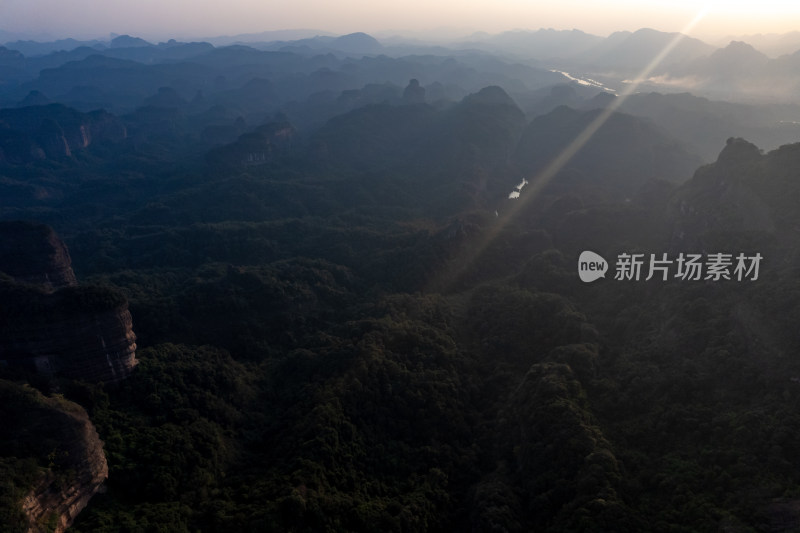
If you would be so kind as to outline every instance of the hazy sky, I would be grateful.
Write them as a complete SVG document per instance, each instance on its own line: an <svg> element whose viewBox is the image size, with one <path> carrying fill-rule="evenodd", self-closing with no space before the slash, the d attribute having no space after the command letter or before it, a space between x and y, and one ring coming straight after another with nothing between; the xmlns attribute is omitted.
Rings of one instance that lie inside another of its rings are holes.
<svg viewBox="0 0 800 533"><path fill-rule="evenodd" d="M721 0L705 1L560 0L538 1L512 0L295 0L278 1L272 0L0 0L0 30L57 37L106 38L110 32L135 35L154 40L195 38L283 29L310 28L341 34L359 31L371 33L396 33L427 32L444 36L461 35L480 30L494 33L512 29L577 28L598 35L605 35L618 30L634 30L645 27L666 31L680 31L705 7L708 12L692 32L699 37L751 34L800 30L800 2Z"/></svg>

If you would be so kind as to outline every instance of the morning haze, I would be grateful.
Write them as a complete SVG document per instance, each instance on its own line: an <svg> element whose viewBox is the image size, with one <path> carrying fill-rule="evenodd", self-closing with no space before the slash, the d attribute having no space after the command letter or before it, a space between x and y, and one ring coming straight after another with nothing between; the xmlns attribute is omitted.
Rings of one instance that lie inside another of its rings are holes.
<svg viewBox="0 0 800 533"><path fill-rule="evenodd" d="M707 38L733 35L783 33L794 30L800 20L800 8L779 2L639 2L620 0L599 3L585 0L568 0L560 2L527 2L520 0L488 2L473 0L425 2L419 0L402 2L369 2L361 0L349 0L333 3L322 0L302 0L289 3L273 1L239 0L198 4L190 0L119 2L101 2L93 0L78 0L67 3L55 0L31 2L12 0L0 4L0 29L13 38L99 38L111 33L136 35L153 40L198 38L296 28L314 28L341 34L364 31L375 34L406 33L429 39L469 34L475 31L498 32L519 28L580 29L589 33L605 36L614 31L649 27L662 31L680 31L704 9L707 13L694 29L695 34Z"/></svg>

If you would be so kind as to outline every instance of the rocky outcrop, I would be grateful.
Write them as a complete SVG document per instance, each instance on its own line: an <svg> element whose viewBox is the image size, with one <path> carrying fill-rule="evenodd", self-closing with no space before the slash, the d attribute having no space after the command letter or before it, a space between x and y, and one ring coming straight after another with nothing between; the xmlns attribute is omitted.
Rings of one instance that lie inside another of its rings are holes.
<svg viewBox="0 0 800 533"><path fill-rule="evenodd" d="M408 84L403 93L403 99L405 103L414 104L418 104L425 103L425 88L420 86L418 79L411 79Z"/></svg>
<svg viewBox="0 0 800 533"><path fill-rule="evenodd" d="M60 533L70 526L78 514L101 488L108 475L108 468L103 449L103 444L83 408L60 397L47 398L32 388L0 380L0 413L4 422L4 436L0 441L0 450L4 457L35 459L41 471L29 486L20 488L25 491L19 505L27 520L28 533L53 532Z"/></svg>
<svg viewBox="0 0 800 533"><path fill-rule="evenodd" d="M30 285L0 282L0 297L4 304L0 310L0 362L49 375L58 375L95 382L114 382L126 378L136 364L136 338L132 328L132 321L125 298L113 290L99 287L66 287L51 293Z"/></svg>
<svg viewBox="0 0 800 533"><path fill-rule="evenodd" d="M60 104L48 104L4 109L0 110L0 126L4 131L4 135L0 136L0 160L13 164L23 164L37 159L70 157L75 150L83 149L98 141L119 141L127 137L127 129L120 119L102 110L83 113Z"/></svg>
<svg viewBox="0 0 800 533"><path fill-rule="evenodd" d="M236 142L211 150L207 156L207 161L214 166L247 166L260 165L273 161L278 156L287 152L291 146L296 132L294 128L289 122L282 120L261 125L251 132L241 135Z"/></svg>
<svg viewBox="0 0 800 533"><path fill-rule="evenodd" d="M64 450L64 455L68 460L67 466L73 474L71 478L61 479L56 473L48 473L22 501L23 512L28 516L31 524L29 532L52 531L40 525L55 522L55 533L62 532L69 527L77 516L87 505L90 500L101 488L108 475L108 468L103 449L103 444L85 412L77 410L63 414L71 419L64 422L61 444Z"/></svg>
<svg viewBox="0 0 800 533"><path fill-rule="evenodd" d="M127 377L135 365L136 338L132 328L132 319L125 300L108 290L94 287L69 289L63 289L51 294L16 288L0 287L0 294L7 303L0 315L0 361L48 375L57 375L94 382L115 382Z"/></svg>
<svg viewBox="0 0 800 533"><path fill-rule="evenodd" d="M126 298L110 288L77 285L71 266L67 248L48 226L23 222L1 222L0 227L0 272L6 275L0 277L0 362L49 375L58 375L95 382L115 382L127 377L135 365L136 337L132 328L132 321Z"/></svg>
<svg viewBox="0 0 800 533"><path fill-rule="evenodd" d="M20 282L37 284L53 289L66 286L75 286L77 282L71 266L71 259L67 248L51 228L43 224L18 221L0 222L0 271Z"/></svg>
<svg viewBox="0 0 800 533"><path fill-rule="evenodd" d="M267 162L273 158L275 154L285 150L291 142L294 136L295 130L289 123L273 123L258 127L251 136L244 135L240 137L240 142L244 151L244 157L242 162L247 165L255 165Z"/></svg>
<svg viewBox="0 0 800 533"><path fill-rule="evenodd" d="M673 224L671 248L676 249L717 249L724 244L717 239L725 239L724 235L737 235L735 247L740 250L744 247L763 250L774 234L789 231L788 238L792 238L800 218L794 215L798 196L794 170L800 161L799 145L789 145L765 155L755 145L741 138L729 138L715 163L698 168L691 180L687 181L673 194L669 207L669 219Z"/></svg>

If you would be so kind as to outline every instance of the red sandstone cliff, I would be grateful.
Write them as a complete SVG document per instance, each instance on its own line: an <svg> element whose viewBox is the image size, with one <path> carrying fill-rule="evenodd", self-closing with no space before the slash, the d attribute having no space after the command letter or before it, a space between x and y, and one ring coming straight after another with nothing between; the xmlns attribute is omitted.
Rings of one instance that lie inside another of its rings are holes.
<svg viewBox="0 0 800 533"><path fill-rule="evenodd" d="M51 228L46 225L19 221L0 222L0 270L20 282L39 284L51 288L55 288L77 284L71 265L71 259L67 248Z"/></svg>
<svg viewBox="0 0 800 533"><path fill-rule="evenodd" d="M108 475L108 469L103 450L103 444L83 408L60 397L47 398L31 387L0 380L0 416L4 422L4 433L0 439L0 447L6 456L34 459L38 465L38 472L32 480L19 504L25 518L20 517L22 524L0 524L0 531L7 527L17 531L27 521L27 532L32 533L50 531L61 532L71 525L77 515L101 487Z"/></svg>
<svg viewBox="0 0 800 533"><path fill-rule="evenodd" d="M135 364L136 339L126 298L111 289L77 285L67 248L48 226L21 222L0 222L0 271L7 275L0 283L0 361L48 374L96 382L112 382L127 378Z"/></svg>

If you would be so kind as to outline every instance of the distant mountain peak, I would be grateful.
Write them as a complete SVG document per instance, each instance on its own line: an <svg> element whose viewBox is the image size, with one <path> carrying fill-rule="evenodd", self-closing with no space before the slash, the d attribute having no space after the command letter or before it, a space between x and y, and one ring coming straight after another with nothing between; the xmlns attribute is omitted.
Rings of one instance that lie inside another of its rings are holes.
<svg viewBox="0 0 800 533"><path fill-rule="evenodd" d="M582 58L583 62L598 67L618 69L622 72L635 72L651 64L654 58L662 56L660 65L681 64L708 56L716 48L700 40L674 32L664 32L648 28L643 28L633 32L616 32L612 34L593 50L588 53Z"/></svg>
<svg viewBox="0 0 800 533"><path fill-rule="evenodd" d="M616 31L610 34L607 38L607 40L612 41L616 41L624 39L631 36L633 32L625 30L621 31Z"/></svg>
<svg viewBox="0 0 800 533"><path fill-rule="evenodd" d="M23 54L16 50L10 49L0 45L0 61L16 60L20 60L24 59Z"/></svg>
<svg viewBox="0 0 800 533"><path fill-rule="evenodd" d="M346 40L364 40L377 43L379 42L375 38L364 32L352 32L354 33L346 34L336 38L335 40L339 41Z"/></svg>
<svg viewBox="0 0 800 533"><path fill-rule="evenodd" d="M370 35L362 32L357 32L336 37L333 41L333 47L348 52L373 52L383 48L382 44L376 39Z"/></svg>
<svg viewBox="0 0 800 533"><path fill-rule="evenodd" d="M604 108L611 104L617 97L613 94L606 92L600 92L595 96L585 103L584 108L589 109Z"/></svg>
<svg viewBox="0 0 800 533"><path fill-rule="evenodd" d="M769 58L749 44L742 41L731 41L727 46L716 51L712 55L712 57L719 58L728 58L732 60L746 60L750 61L755 60L762 62L766 62Z"/></svg>
<svg viewBox="0 0 800 533"><path fill-rule="evenodd" d="M466 104L477 104L500 105L508 105L516 107L516 102L507 94L505 90L498 86L488 86L475 93L471 94L464 98L463 102Z"/></svg>
<svg viewBox="0 0 800 533"><path fill-rule="evenodd" d="M743 41L732 40L725 48L731 50L740 50L755 51L755 48L751 45Z"/></svg>
<svg viewBox="0 0 800 533"><path fill-rule="evenodd" d="M698 70L706 74L710 74L723 79L739 79L746 73L751 75L766 66L770 60L766 55L760 52L750 45L741 41L732 41L729 45L713 52L705 61L701 62Z"/></svg>
<svg viewBox="0 0 800 533"><path fill-rule="evenodd" d="M45 95L41 92L37 90L31 90L26 97L17 103L17 107L38 106L43 105L47 105L53 102Z"/></svg>
<svg viewBox="0 0 800 533"><path fill-rule="evenodd" d="M713 49L713 47L704 42L699 39L677 32L664 32L650 28L642 28L633 32L629 36L632 42L640 42L656 44L660 44L670 42L677 37L680 37L681 43L691 43L692 45L702 47L706 49Z"/></svg>
<svg viewBox="0 0 800 533"><path fill-rule="evenodd" d="M755 145L742 138L736 138L732 137L727 139L725 148L720 153L718 159L718 163L731 163L740 164L750 162L758 161L762 156L760 149Z"/></svg>
<svg viewBox="0 0 800 533"><path fill-rule="evenodd" d="M116 37L111 41L110 46L112 48L124 48L145 47L149 47L154 45L143 39L137 37L133 37L129 35L121 35Z"/></svg>
<svg viewBox="0 0 800 533"><path fill-rule="evenodd" d="M663 32L656 30L652 28L641 28L631 33L631 35L636 35L643 36L647 35L652 36L658 36L666 33L668 35L673 35L677 32Z"/></svg>

